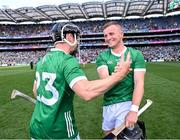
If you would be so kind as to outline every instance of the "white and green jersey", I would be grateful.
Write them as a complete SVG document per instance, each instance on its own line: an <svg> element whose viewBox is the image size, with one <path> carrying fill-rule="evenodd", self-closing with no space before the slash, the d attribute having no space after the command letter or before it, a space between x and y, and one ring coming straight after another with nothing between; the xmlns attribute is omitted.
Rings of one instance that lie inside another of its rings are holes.
<svg viewBox="0 0 180 140"><path fill-rule="evenodd" d="M125 58L126 60L127 53L130 52L131 56L132 63L131 64L131 68L133 69L124 79L114 86L114 87L104 94L104 103L103 101L104 106L127 101L131 101L134 88L134 71L145 71L145 63L144 58L141 52L132 48L127 48L124 50ZM121 59L120 54L117 54L113 53L111 49L109 49L105 51L101 53L100 53L96 60L97 69L104 67L105 67L108 69L109 73L110 76L114 70L115 67L119 61Z"/></svg>
<svg viewBox="0 0 180 140"><path fill-rule="evenodd" d="M78 134L77 126L76 126L73 108L73 103L74 93L71 89L76 82L82 79L86 79L84 72L80 68L77 59L68 54L66 54L62 51L58 49L53 49L43 57L38 63L36 69L37 93L37 100L30 124L30 137L37 139L75 139Z"/></svg>

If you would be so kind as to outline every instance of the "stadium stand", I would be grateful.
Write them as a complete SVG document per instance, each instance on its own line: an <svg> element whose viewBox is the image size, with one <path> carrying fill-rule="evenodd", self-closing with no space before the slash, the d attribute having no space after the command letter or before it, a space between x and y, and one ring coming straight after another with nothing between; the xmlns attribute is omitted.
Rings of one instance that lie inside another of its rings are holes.
<svg viewBox="0 0 180 140"><path fill-rule="evenodd" d="M124 42L126 46L133 47L142 51L145 57L146 61L180 61L180 14L174 15L175 12L180 12L180 5L179 1L174 0L132 0L128 2L121 1L93 2L89 2L81 4L64 4L57 6L41 6L34 8L20 8L15 10L9 9L2 9L0 10L0 65L4 66L22 64L28 64L33 60L35 64L41 56L42 57L53 45L50 30L54 24L53 22L62 19L68 20L76 23L80 27L82 31L79 54L75 54L81 63L93 63L99 52L107 48L106 44L104 44L104 40L102 30L104 23L110 20L116 20L123 25L125 34ZM161 16L155 17L146 17L152 14L161 14ZM1 23L3 21L8 21L16 23L14 24L7 24ZM33 24L20 24L26 21L36 22ZM100 20L88 20L92 18L103 18ZM49 19L50 23L41 23L41 22ZM139 18L127 18L133 15L134 16L139 16ZM80 21L76 20L82 18L87 20ZM122 17L117 19L110 19L113 17Z"/></svg>

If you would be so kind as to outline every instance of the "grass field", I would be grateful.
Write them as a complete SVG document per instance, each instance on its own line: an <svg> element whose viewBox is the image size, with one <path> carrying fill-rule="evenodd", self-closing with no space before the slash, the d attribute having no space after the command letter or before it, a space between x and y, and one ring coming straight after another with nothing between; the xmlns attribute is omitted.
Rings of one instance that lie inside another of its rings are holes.
<svg viewBox="0 0 180 140"><path fill-rule="evenodd" d="M142 104L145 104L145 99L149 98L154 102L152 106L139 118L145 121L147 130L147 135L149 139L180 139L180 110L179 112L180 104L180 63L147 63L147 71L145 81L145 93ZM19 98L15 100L11 100L10 97L12 90L15 89L19 90L31 96L32 96L32 86L34 74L34 70L32 70L28 67L13 67L5 68L1 67L0 70L0 139L29 139L28 128L29 123L33 109L34 105L31 103ZM100 139L103 137L103 133L101 129L101 125L102 117L101 119L102 109L102 97L99 97L94 100L87 103L76 96L74 101L76 118L81 138L84 139ZM95 71L95 65L89 63L84 69L89 79L97 79L97 74Z"/></svg>

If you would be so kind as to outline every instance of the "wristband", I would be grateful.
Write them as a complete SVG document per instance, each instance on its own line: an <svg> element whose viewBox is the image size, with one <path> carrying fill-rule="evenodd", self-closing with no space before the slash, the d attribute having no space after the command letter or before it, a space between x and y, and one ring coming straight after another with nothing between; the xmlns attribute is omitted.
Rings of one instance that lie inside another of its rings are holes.
<svg viewBox="0 0 180 140"><path fill-rule="evenodd" d="M139 107L136 105L132 104L130 110L130 111L137 112L138 112Z"/></svg>

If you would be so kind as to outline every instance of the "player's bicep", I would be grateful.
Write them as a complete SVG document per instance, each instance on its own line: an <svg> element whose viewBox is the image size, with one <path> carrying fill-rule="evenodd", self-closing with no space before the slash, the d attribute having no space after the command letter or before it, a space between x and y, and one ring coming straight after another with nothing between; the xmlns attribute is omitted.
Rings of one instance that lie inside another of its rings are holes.
<svg viewBox="0 0 180 140"><path fill-rule="evenodd" d="M134 80L135 86L139 84L144 84L145 71L134 71Z"/></svg>
<svg viewBox="0 0 180 140"><path fill-rule="evenodd" d="M100 79L103 79L108 77L109 76L109 72L107 66L105 65L102 66L97 68L97 71Z"/></svg>
<svg viewBox="0 0 180 140"><path fill-rule="evenodd" d="M86 87L88 84L88 80L87 79L83 79L78 81L72 86L72 89L80 98L85 99L86 99L86 93L85 95L86 91Z"/></svg>

